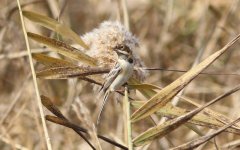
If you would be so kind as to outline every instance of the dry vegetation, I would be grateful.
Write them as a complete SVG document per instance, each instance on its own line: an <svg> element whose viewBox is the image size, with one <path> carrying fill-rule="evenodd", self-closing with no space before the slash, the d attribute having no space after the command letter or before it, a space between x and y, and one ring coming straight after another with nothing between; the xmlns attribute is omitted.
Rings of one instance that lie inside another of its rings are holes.
<svg viewBox="0 0 240 150"><path fill-rule="evenodd" d="M198 64L204 59L223 47L240 33L240 4L239 0L131 0L127 0L127 12L124 8L123 0L70 0L41 0L37 1L21 0L23 10L33 11L57 20L66 25L80 35L90 31L96 27L104 20L118 20L129 26L132 33L137 36L140 42L140 47L137 52L148 68L158 68L182 70L188 70ZM11 149L47 149L35 91L33 84L27 51L16 1L0 0L0 135L0 149L6 150ZM118 149L96 138L96 131L126 146L125 125L122 103L123 96L111 97L106 106L100 126L94 127L99 106L101 102L94 90L92 85L85 81L76 79L52 80L38 79L39 93L49 97L52 101L70 121L90 131L90 140L97 149L111 149ZM240 45L237 41L229 50L220 57L205 70L205 74L201 74L192 81L172 102L174 109L165 109L157 114L151 115L152 119L147 118L133 124L131 133L134 139L142 133L156 124L160 124L185 113L189 110L194 110L195 106L185 101L183 97L202 105L225 93L239 84L239 71ZM203 117L196 121L192 120L187 123L177 125L177 130L167 130L163 138L157 138L143 147L141 146L134 149L167 149L175 147L208 134L214 132L212 120L220 124L219 119L225 119L224 123L219 125L227 124L239 117L240 98L239 91L208 107L217 114L207 112L199 113ZM48 132L53 149L90 149L89 145L77 134L71 129L47 121ZM240 147L239 125L235 129L231 128L204 143L197 149L236 149ZM184 73L175 71L158 71L150 71L144 83L153 84L159 87L166 87ZM38 25L32 21L25 19L27 31L56 39L63 40L69 44L77 44L69 41L49 30ZM32 52L37 53L43 52L57 58L65 58L38 43L30 40ZM151 89L148 96L142 94L140 90L130 94L136 100L147 100L161 89ZM35 69L40 70L44 67L34 60ZM134 103L131 107L133 112L140 103ZM204 120L211 123L208 125L198 123ZM52 113L44 108L45 115ZM120 99L119 103L113 99ZM135 139L134 146L138 145Z"/></svg>

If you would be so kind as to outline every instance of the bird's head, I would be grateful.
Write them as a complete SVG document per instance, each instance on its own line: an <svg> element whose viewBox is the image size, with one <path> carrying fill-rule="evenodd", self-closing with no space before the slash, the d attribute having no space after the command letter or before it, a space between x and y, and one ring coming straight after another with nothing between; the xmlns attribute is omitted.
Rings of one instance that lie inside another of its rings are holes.
<svg viewBox="0 0 240 150"><path fill-rule="evenodd" d="M126 59L130 57L132 57L132 52L129 47L123 44L120 44L116 46L112 49L117 53L117 54L119 58Z"/></svg>

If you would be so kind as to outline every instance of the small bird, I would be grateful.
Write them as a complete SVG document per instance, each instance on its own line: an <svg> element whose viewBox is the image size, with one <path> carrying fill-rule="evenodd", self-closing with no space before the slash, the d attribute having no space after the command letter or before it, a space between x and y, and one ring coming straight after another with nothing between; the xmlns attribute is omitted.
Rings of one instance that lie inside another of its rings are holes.
<svg viewBox="0 0 240 150"><path fill-rule="evenodd" d="M120 44L116 46L112 49L117 53L118 57L118 59L115 65L112 70L111 70L107 76L105 81L100 90L100 93L104 93L103 101L100 110L97 120L97 123L98 125L101 117L101 114L104 108L104 106L107 100L110 93L111 92L115 91L121 87L122 85L126 84L126 83L133 74L134 68L134 61L133 57L132 52L128 46L121 44Z"/></svg>

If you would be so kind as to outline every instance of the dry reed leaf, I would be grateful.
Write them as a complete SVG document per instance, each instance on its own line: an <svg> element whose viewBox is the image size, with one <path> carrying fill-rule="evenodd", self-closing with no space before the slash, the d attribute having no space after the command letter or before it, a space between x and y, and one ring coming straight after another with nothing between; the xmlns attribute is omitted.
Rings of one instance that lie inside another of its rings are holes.
<svg viewBox="0 0 240 150"><path fill-rule="evenodd" d="M41 95L41 101L44 106L55 115L59 117L60 118L67 120L61 112L51 101L51 99L43 95Z"/></svg>
<svg viewBox="0 0 240 150"><path fill-rule="evenodd" d="M51 101L49 98L43 95L41 95L41 101L44 106L55 115L58 116L54 118L52 115L52 118L56 121L57 119L59 123L60 122L67 124L71 124L68 120L61 112ZM76 132L76 133L80 135L89 145L92 149L96 149L95 148L92 144L82 132L84 131L86 132L88 131L80 127L79 128L83 130L72 129ZM60 118L63 120L58 119ZM46 117L47 119L47 116Z"/></svg>
<svg viewBox="0 0 240 150"><path fill-rule="evenodd" d="M214 111L210 109L206 108L205 110L204 108L204 112L208 114L207 115L212 117L212 119L215 119L219 121L224 124L228 124L232 122L234 120L230 118L229 118L226 116L220 113ZM188 99L184 98L183 99L187 102L197 107L201 107L201 105ZM240 129L240 124L238 123L237 123L232 127L239 129Z"/></svg>
<svg viewBox="0 0 240 150"><path fill-rule="evenodd" d="M83 132L87 132L87 130L78 126L77 126L70 122L62 118L57 117L49 115L47 115L45 116L46 120L47 120L54 123L61 125L62 125L69 128L73 128L79 131Z"/></svg>
<svg viewBox="0 0 240 150"><path fill-rule="evenodd" d="M128 88L134 89L138 89L139 90L143 89L148 90L154 90L155 89L160 90L161 88L155 85L151 84L144 83L140 84L141 83L137 84L131 84L127 85L130 87Z"/></svg>
<svg viewBox="0 0 240 150"><path fill-rule="evenodd" d="M87 138L85 134L82 133L87 133L87 130L72 123L68 121L65 117L63 118L53 116L47 115L45 116L46 120L47 120L51 122L53 122L57 124L62 125L64 126L72 129L80 136L85 140L85 143L86 141L93 150L97 149L93 146L93 145Z"/></svg>
<svg viewBox="0 0 240 150"><path fill-rule="evenodd" d="M86 49L90 49L89 48L85 43L80 37L80 36L76 34L76 33L66 26L62 24L61 24L55 20L46 16L44 16L40 14L29 11L23 11L23 15L30 20L39 24L45 27L62 35L64 36L62 37L66 37L72 40L81 46Z"/></svg>
<svg viewBox="0 0 240 150"><path fill-rule="evenodd" d="M224 131L225 130L236 123L240 121L240 118L239 118L234 121L224 126L216 131L205 136L203 136L197 139L195 139L191 141L176 147L171 149L172 150L186 150L193 149L208 141Z"/></svg>
<svg viewBox="0 0 240 150"><path fill-rule="evenodd" d="M85 63L92 66L96 66L96 60L93 58L82 52L82 51L75 48L63 42L59 41L58 41L54 39L39 35L34 33L28 32L28 37L51 48L51 50L61 54L65 56L78 61L81 62Z"/></svg>
<svg viewBox="0 0 240 150"><path fill-rule="evenodd" d="M220 121L219 121L210 115L206 114L205 111L204 112L200 112L200 113L196 115L190 120L188 122L193 124L202 126L214 129L219 129L217 128L221 127L225 125ZM167 104L156 112L156 114L161 116L166 117L173 119L174 118L179 117L189 112L185 109L178 107L172 105L172 104L169 103ZM132 101L132 103L131 103L134 108L138 108L145 102L141 101ZM240 134L240 130L238 130L234 128L231 127L226 130L228 132L239 134Z"/></svg>
<svg viewBox="0 0 240 150"><path fill-rule="evenodd" d="M51 79L64 79L72 77L83 77L91 75L101 74L109 72L109 69L101 68L93 68L87 67L71 66L68 66L64 67L51 67L38 72L37 71L37 76L38 78Z"/></svg>
<svg viewBox="0 0 240 150"><path fill-rule="evenodd" d="M82 127L70 122L61 112L51 101L50 98L47 97L43 95L41 95L41 101L44 106L56 116L47 115L45 116L46 120L72 129L78 134L93 148L92 145L85 137L81 132L86 133L90 132L86 129ZM116 142L104 136L97 134L97 137L113 145L122 149L127 150L128 148L123 145Z"/></svg>
<svg viewBox="0 0 240 150"><path fill-rule="evenodd" d="M132 118L131 116L132 122L135 122L144 118L145 118L153 113L157 111L171 101L173 97L177 95L177 93L183 89L189 83L200 73L205 69L219 57L225 52L227 51L229 47L233 45L240 37L240 35L239 35L226 45L220 50L211 55L196 66L183 75L166 87L164 88L149 100L141 107L133 113Z"/></svg>
<svg viewBox="0 0 240 150"><path fill-rule="evenodd" d="M38 62L48 67L43 70L38 72L37 75L39 78L50 79L58 79L77 78L87 81L94 84L101 85L102 81L102 78L98 78L100 77L96 75L88 75L88 77L84 76L82 76L82 72L78 70L74 70L74 68L79 68L81 69L82 67L78 66L68 61L56 58L41 54L33 54L33 58ZM98 74L98 71L101 75L101 73L105 73L109 72L109 69L95 68L90 68L89 71L93 71L88 73L91 74ZM87 68L85 67L83 67L83 68ZM63 69L67 68L66 69L66 70Z"/></svg>
<svg viewBox="0 0 240 150"><path fill-rule="evenodd" d="M149 84L147 89L143 87L146 87L148 86L144 86L141 86L141 89L140 87L140 83L141 85L140 81L139 81L135 79L131 78L129 82L129 86L131 87L131 85L135 85L135 87L134 88L138 90L143 96L149 99L156 94L156 93L157 92L152 89L149 88L153 86L151 86ZM154 88L156 87L155 85Z"/></svg>
<svg viewBox="0 0 240 150"><path fill-rule="evenodd" d="M215 128L221 127L225 124L228 124L232 122L233 120L222 114L218 112L212 110L208 108L203 109L204 113L200 113L200 115L203 114L203 116L199 118L198 117L195 117L189 121L191 123L202 126L208 126L206 127L217 129ZM169 106L172 105L168 103L168 104L156 112L157 115L161 115L167 117L171 117L169 118L180 116L188 112L185 109L173 106ZM158 90L163 89L157 86L149 84L145 84L141 85L140 82L136 81L135 80L135 84L131 85L128 86L132 87L133 85L133 87L141 92L147 99L147 97L151 97L157 93L154 89L158 89ZM234 126L226 130L229 132L235 133L239 134L239 124L236 123ZM188 103L193 105L197 107L201 107L201 105L194 102L189 99L182 97L180 97ZM133 101L133 106L137 108L138 110L144 103L144 101Z"/></svg>
<svg viewBox="0 0 240 150"><path fill-rule="evenodd" d="M73 66L71 67L75 66L76 66L76 65L68 61L61 59L56 58L42 54L32 54L33 58L38 62L46 66L53 67L60 67Z"/></svg>
<svg viewBox="0 0 240 150"><path fill-rule="evenodd" d="M67 127L72 129L76 132L81 132L88 133L88 131L86 129L74 124L75 123L72 123L66 120L62 119L61 118L49 115L47 115L45 116L46 120L47 120L54 123ZM125 146L116 142L111 139L106 137L99 134L96 134L98 135L96 136L104 141L109 143L124 150L128 150L129 149Z"/></svg>
<svg viewBox="0 0 240 150"><path fill-rule="evenodd" d="M209 102L205 104L201 107L189 112L186 114L181 116L165 122L162 124L155 127L149 129L138 136L133 140L134 145L137 146L141 146L147 144L156 138L160 138L171 132L194 117L197 114L205 108L213 104L227 96L239 90L240 89L240 85L238 85L238 86L216 98Z"/></svg>

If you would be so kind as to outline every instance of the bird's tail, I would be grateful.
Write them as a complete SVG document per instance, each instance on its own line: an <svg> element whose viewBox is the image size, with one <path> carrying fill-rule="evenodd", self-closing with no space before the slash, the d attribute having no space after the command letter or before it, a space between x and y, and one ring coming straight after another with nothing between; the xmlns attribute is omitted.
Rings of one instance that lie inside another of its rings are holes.
<svg viewBox="0 0 240 150"><path fill-rule="evenodd" d="M106 94L105 92L103 100L100 110L100 111L97 118L97 126L99 124L101 117L101 115L104 109L105 104L107 100L110 93L109 89L107 92L106 90Z"/></svg>

